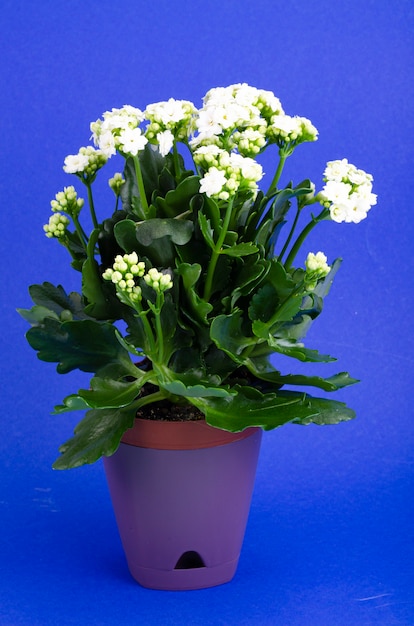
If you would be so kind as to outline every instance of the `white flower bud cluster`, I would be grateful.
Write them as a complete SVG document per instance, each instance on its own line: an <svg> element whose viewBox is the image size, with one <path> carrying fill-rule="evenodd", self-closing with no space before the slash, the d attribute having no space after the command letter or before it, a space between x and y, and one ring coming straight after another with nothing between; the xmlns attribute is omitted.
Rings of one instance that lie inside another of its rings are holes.
<svg viewBox="0 0 414 626"><path fill-rule="evenodd" d="M51 201L51 208L53 212L63 211L63 212L76 217L79 213L84 204L84 200L77 197L77 192L73 186L64 187L63 191L57 193L54 200Z"/></svg>
<svg viewBox="0 0 414 626"><path fill-rule="evenodd" d="M116 153L117 150L126 155L135 156L143 149L148 141L139 127L144 118L144 114L141 110L126 104L123 108L114 108L110 111L105 112L102 119L92 122L90 126L94 143L108 158Z"/></svg>
<svg viewBox="0 0 414 626"><path fill-rule="evenodd" d="M136 284L136 279L142 277L145 272L145 263L139 261L136 252L131 252L133 253L116 256L112 268L108 268L103 274L103 279L112 281L117 287L117 294L121 301L125 301L125 295L133 302L139 302L142 298L141 290L140 286Z"/></svg>
<svg viewBox="0 0 414 626"><path fill-rule="evenodd" d="M204 176L200 182L200 191L210 197L215 197L221 200L227 200L237 192L242 189L250 190L255 194L257 190L257 183L263 176L262 166L253 159L236 153L230 153L214 145L198 147L193 156L195 163L201 167L205 172Z"/></svg>
<svg viewBox="0 0 414 626"><path fill-rule="evenodd" d="M43 226L45 233L48 238L52 238L55 237L59 239L65 237L66 233L66 229L70 222L69 218L65 215L56 212L49 218L49 222Z"/></svg>
<svg viewBox="0 0 414 626"><path fill-rule="evenodd" d="M102 151L96 149L91 146L86 147L81 147L77 155L68 155L65 159L63 168L66 173L73 174L82 174L88 178L93 178L98 170L107 162L108 158Z"/></svg>
<svg viewBox="0 0 414 626"><path fill-rule="evenodd" d="M271 122L266 133L269 140L277 144L281 148L287 146L294 147L300 143L313 141L317 140L318 132L314 125L307 118L298 116L291 116L284 114L272 115Z"/></svg>
<svg viewBox="0 0 414 626"><path fill-rule="evenodd" d="M160 272L155 268L151 268L144 276L144 281L158 293L163 292L172 288L173 284L171 277L169 273L164 273Z"/></svg>
<svg viewBox="0 0 414 626"><path fill-rule="evenodd" d="M117 172L119 173L115 173L113 177L108 180L109 187L112 189L117 197L121 194L120 193L122 187L125 183L126 182L121 173Z"/></svg>
<svg viewBox="0 0 414 626"><path fill-rule="evenodd" d="M164 156L170 151L173 146L174 141L187 141L194 129L194 116L197 110L192 102L185 100L176 100L171 98L167 101L154 103L147 106L144 113L146 119L150 122L146 130L145 135L150 142L158 144L160 153Z"/></svg>
<svg viewBox="0 0 414 626"><path fill-rule="evenodd" d="M331 269L327 262L327 256L322 252L320 251L316 253L309 252L305 262L306 271L305 278L305 282L307 287L309 291L314 290L319 280L324 278L328 274Z"/></svg>
<svg viewBox="0 0 414 626"><path fill-rule="evenodd" d="M325 185L320 193L318 194L321 204L330 210L330 215L332 220L338 222L352 222L357 223L366 218L371 206L375 205L377 201L377 196L372 193L372 185L373 177L369 174L349 163L347 159L342 159L328 162L324 174Z"/></svg>

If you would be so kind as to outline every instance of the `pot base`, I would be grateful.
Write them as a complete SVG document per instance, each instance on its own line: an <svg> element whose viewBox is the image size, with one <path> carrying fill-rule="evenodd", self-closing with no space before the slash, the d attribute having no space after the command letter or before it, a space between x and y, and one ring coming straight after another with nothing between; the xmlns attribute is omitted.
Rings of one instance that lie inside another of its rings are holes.
<svg viewBox="0 0 414 626"><path fill-rule="evenodd" d="M186 569L162 570L147 568L128 564L129 570L132 576L141 586L152 589L160 590L181 591L208 588L230 582L234 576L236 571L239 558L235 560L212 567L203 567Z"/></svg>

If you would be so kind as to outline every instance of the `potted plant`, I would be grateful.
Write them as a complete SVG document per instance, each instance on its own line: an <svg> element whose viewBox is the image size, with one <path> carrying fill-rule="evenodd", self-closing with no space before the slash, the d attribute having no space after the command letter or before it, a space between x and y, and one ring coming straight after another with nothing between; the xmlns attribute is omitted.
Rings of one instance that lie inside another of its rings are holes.
<svg viewBox="0 0 414 626"><path fill-rule="evenodd" d="M326 378L285 371L295 360L317 363L335 360L303 345L303 337L320 312L341 260L329 263L322 251L310 252L296 262L308 234L322 221L360 222L375 202L371 176L342 159L328 162L319 191L309 179L278 186L285 163L301 143L317 140L317 130L307 118L286 115L275 94L243 84L209 90L198 110L191 102L172 99L150 105L143 111L128 105L107 112L90 126L94 144L65 159L63 169L83 183L90 212L73 186L66 187L51 201L52 215L44 228L47 237L56 239L69 251L72 268L81 275L81 293L68 293L49 282L29 287L34 307L18 311L31 325L26 338L42 360L57 363L57 371L63 374L75 369L93 373L89 387L66 397L55 413L87 409L72 438L62 445L54 469L72 468L104 458L111 493L131 573L144 585L162 588L195 588L223 582L234 575L248 511L261 433L285 424L332 424L353 418L355 413L340 401L308 394L303 387L331 392L357 382L344 371ZM114 193L114 207L104 213L94 205L92 186L112 156L122 160L122 173L114 173L108 184ZM142 555L152 540L141 537L153 527L158 534L152 542L169 553L167 566L160 555ZM276 165L270 178L264 176L259 156L266 150L274 150ZM231 520L229 532L224 521L211 519L217 508L227 518L235 506L241 506L240 525ZM212 530L213 546L204 545L203 519ZM239 504L230 496L241 493L240 479L247 482L247 494ZM223 557L220 553L233 539L236 534L238 545ZM162 513L154 499L156 495L170 506ZM181 497L170 493L182 481ZM215 481L213 485L200 485L206 475ZM148 520L142 521L143 511L150 511ZM136 503L138 497L148 498L145 504ZM203 504L194 503L199 492ZM229 476L230 486L221 485Z"/></svg>

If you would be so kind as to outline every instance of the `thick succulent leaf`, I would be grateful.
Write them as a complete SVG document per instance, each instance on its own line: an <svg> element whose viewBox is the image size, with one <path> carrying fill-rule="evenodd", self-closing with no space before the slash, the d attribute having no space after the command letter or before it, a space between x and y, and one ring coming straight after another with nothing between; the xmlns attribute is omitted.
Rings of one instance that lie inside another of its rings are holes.
<svg viewBox="0 0 414 626"><path fill-rule="evenodd" d="M160 388L161 387L170 393L188 398L215 397L222 398L226 398L232 395L232 391L227 388L223 387L211 387L200 384L192 385L185 385L182 381L177 379L169 382L165 381L159 379Z"/></svg>
<svg viewBox="0 0 414 626"><path fill-rule="evenodd" d="M59 414L67 412L82 411L90 408L86 401L77 394L72 394L63 399L63 404L55 406L54 410L52 414Z"/></svg>
<svg viewBox="0 0 414 626"><path fill-rule="evenodd" d="M191 401L205 414L207 423L213 426L234 432L239 432L251 426L258 426L268 431L288 423L310 424L333 424L352 419L356 414L344 404L336 401L312 397L308 395L295 392L262 393L258 390L251 387L236 387L237 395L227 398L195 398Z"/></svg>
<svg viewBox="0 0 414 626"><path fill-rule="evenodd" d="M211 304L207 302L196 293L195 286L199 279L201 272L201 266L197 263L192 264L182 263L177 267L177 272L182 278L186 297L187 297L192 317L200 323L206 326L207 322L207 317L213 308Z"/></svg>
<svg viewBox="0 0 414 626"><path fill-rule="evenodd" d="M136 224L136 238L143 246L148 247L152 245L154 241L168 236L174 244L180 245L184 245L190 241L193 231L193 225L191 221L187 220L178 220L170 218L155 218Z"/></svg>
<svg viewBox="0 0 414 626"><path fill-rule="evenodd" d="M278 386L291 385L316 387L328 391L335 391L342 388L359 382L358 380L351 377L347 372L343 372L327 377L287 374L289 375L283 375L277 370L273 368L267 359L257 359L252 358L245 364L255 376L260 379L274 384Z"/></svg>
<svg viewBox="0 0 414 626"><path fill-rule="evenodd" d="M30 310L18 309L19 313L26 319L30 318L36 321L42 321L47 315L42 316L42 312L50 311L52 317L61 319L69 312L74 319L88 319L89 317L85 312L81 295L73 291L68 295L61 285L55 286L49 282L45 282L41 284L36 284L29 287L29 293L33 301L38 308L34 307Z"/></svg>
<svg viewBox="0 0 414 626"><path fill-rule="evenodd" d="M128 382L95 376L91 381L91 389L86 390L82 389L77 393L87 404L91 408L118 408L127 406L137 397L142 386L140 380L135 380Z"/></svg>
<svg viewBox="0 0 414 626"><path fill-rule="evenodd" d="M293 340L285 339L269 336L267 341L269 346L276 352L292 357L304 362L332 362L336 360L335 358L320 353L316 350L309 349L303 346L304 345Z"/></svg>
<svg viewBox="0 0 414 626"><path fill-rule="evenodd" d="M250 255L256 253L258 250L257 246L250 243L239 243L241 244L236 244L231 247L227 248L223 248L219 253L234 257L242 257Z"/></svg>
<svg viewBox="0 0 414 626"><path fill-rule="evenodd" d="M206 242L210 248L214 250L215 248L214 231L211 225L211 221L200 211L198 214L198 221L200 228L202 234Z"/></svg>
<svg viewBox="0 0 414 626"><path fill-rule="evenodd" d="M177 188L168 192L165 197L165 202L169 212L175 215L182 213L190 208L190 202L195 195L199 193L200 182L200 176L189 176L182 181L177 187Z"/></svg>
<svg viewBox="0 0 414 626"><path fill-rule="evenodd" d="M210 335L215 344L237 362L243 363L244 361L242 354L245 348L256 344L256 338L244 335L242 327L242 311L236 310L232 315L221 315L216 317L211 324Z"/></svg>
<svg viewBox="0 0 414 626"><path fill-rule="evenodd" d="M24 309L18 308L17 311L21 316L24 319L32 325L37 325L43 322L45 318L49 317L56 320L60 320L60 318L57 314L46 307L38 305L34 305L31 309Z"/></svg>
<svg viewBox="0 0 414 626"><path fill-rule="evenodd" d="M75 429L75 434L59 448L61 455L53 465L53 469L68 469L95 462L103 456L110 456L117 450L122 436L127 429L133 426L136 413L136 409L130 406L125 408L115 409L93 409L87 412L86 416L81 420Z"/></svg>
<svg viewBox="0 0 414 626"><path fill-rule="evenodd" d="M78 369L88 372L96 372L108 363L130 359L128 354L117 339L115 327L108 323L100 323L92 320L72 321L61 323L49 318L45 319L43 327L32 327L27 334L28 343L38 352L38 356L41 360L58 363L57 369L58 373L66 373L74 369Z"/></svg>

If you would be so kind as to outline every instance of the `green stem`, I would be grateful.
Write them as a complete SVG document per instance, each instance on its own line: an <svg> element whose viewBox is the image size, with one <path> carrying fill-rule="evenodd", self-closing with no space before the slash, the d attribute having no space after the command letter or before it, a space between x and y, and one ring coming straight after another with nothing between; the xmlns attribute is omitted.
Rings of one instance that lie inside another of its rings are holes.
<svg viewBox="0 0 414 626"><path fill-rule="evenodd" d="M72 215L72 219L77 233L80 240L85 250L87 252L87 248L88 238L79 221L78 216Z"/></svg>
<svg viewBox="0 0 414 626"><path fill-rule="evenodd" d="M138 188L142 206L143 212L142 218L146 219L148 214L148 205L146 197L144 183L143 179L142 172L138 156L136 154L133 158Z"/></svg>
<svg viewBox="0 0 414 626"><path fill-rule="evenodd" d="M305 239L315 226L321 221L325 219L329 216L329 209L324 208L318 216L312 216L312 220L306 225L298 236L288 256L284 265L285 269L288 271L292 265L295 258Z"/></svg>
<svg viewBox="0 0 414 626"><path fill-rule="evenodd" d="M286 241L277 259L281 262L284 255L289 245L295 231L300 214L301 210L302 209L298 208L290 231Z"/></svg>
<svg viewBox="0 0 414 626"><path fill-rule="evenodd" d="M173 159L174 163L175 175L176 180L178 180L181 173L181 169L179 159L179 155L177 147L177 143L175 140L173 143Z"/></svg>
<svg viewBox="0 0 414 626"><path fill-rule="evenodd" d="M158 357L159 363L162 363L164 359L164 341L163 332L160 315L164 300L164 294L161 292L157 294L157 300L154 309L155 322L157 342L158 346Z"/></svg>
<svg viewBox="0 0 414 626"><path fill-rule="evenodd" d="M131 405L134 409L138 409L142 407L155 402L164 400L168 396L165 392L161 390L158 391L138 399L136 402Z"/></svg>
<svg viewBox="0 0 414 626"><path fill-rule="evenodd" d="M228 229L231 217L233 205L233 196L229 201L227 207L219 238L218 239L212 254L207 272L206 281L204 291L204 299L208 301L211 294L214 275L219 256L220 256L222 246L224 242Z"/></svg>
<svg viewBox="0 0 414 626"><path fill-rule="evenodd" d="M98 228L99 224L97 219L93 200L92 189L90 181L85 181L85 184L87 188L88 200L91 215L94 228Z"/></svg>
<svg viewBox="0 0 414 626"><path fill-rule="evenodd" d="M150 311L144 311L140 302L135 302L131 304L137 312L144 326L145 334L149 344L148 356L152 359L156 352L156 342L152 328L150 323L147 318L147 313Z"/></svg>
<svg viewBox="0 0 414 626"><path fill-rule="evenodd" d="M266 194L266 197L269 197L271 194L276 188L281 176L286 160L288 155L281 153L279 163L272 181L270 186Z"/></svg>

